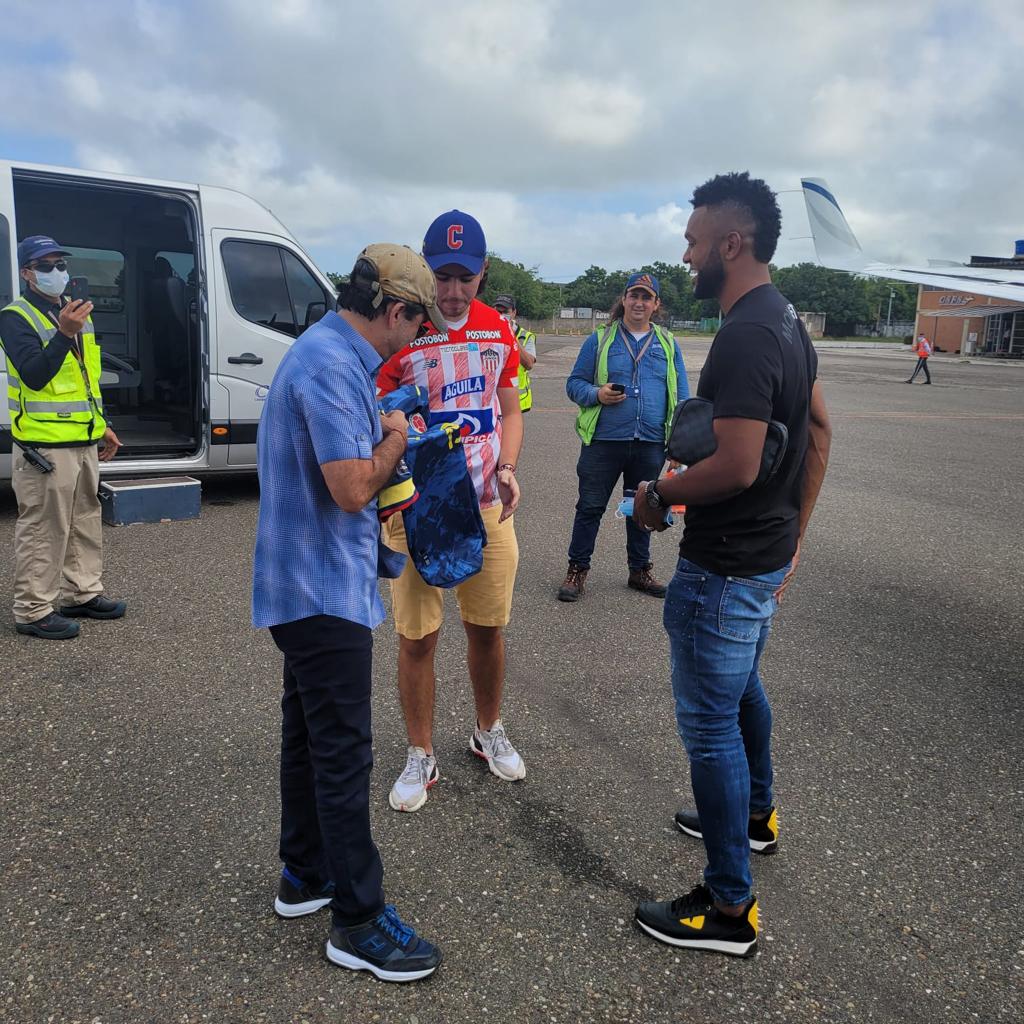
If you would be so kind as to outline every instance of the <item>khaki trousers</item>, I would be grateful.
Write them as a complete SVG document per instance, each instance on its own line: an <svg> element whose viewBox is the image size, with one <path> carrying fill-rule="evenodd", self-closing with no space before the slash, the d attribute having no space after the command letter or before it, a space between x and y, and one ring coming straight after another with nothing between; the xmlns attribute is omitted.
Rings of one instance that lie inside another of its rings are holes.
<svg viewBox="0 0 1024 1024"><path fill-rule="evenodd" d="M53 472L43 474L28 464L19 448L15 445L12 457L12 485L18 501L19 513L15 529L15 565L14 616L17 623L34 622L57 610L61 604L81 604L102 593L102 527L101 508L98 497L99 471L97 445L38 449L54 466Z"/></svg>

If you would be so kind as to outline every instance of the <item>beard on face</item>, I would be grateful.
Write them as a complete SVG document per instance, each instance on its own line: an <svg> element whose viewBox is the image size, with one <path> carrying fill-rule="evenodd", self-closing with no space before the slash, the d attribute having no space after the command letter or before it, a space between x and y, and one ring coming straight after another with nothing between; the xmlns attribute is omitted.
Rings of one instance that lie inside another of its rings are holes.
<svg viewBox="0 0 1024 1024"><path fill-rule="evenodd" d="M698 299L710 299L718 297L724 284L725 273L723 260L717 250L713 250L709 255L703 266L699 269L694 285L694 297Z"/></svg>

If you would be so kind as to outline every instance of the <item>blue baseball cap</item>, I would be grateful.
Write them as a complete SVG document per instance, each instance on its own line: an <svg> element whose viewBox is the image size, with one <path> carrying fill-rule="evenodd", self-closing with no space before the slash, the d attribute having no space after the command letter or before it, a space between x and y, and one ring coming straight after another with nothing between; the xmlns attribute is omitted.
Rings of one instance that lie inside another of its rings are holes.
<svg viewBox="0 0 1024 1024"><path fill-rule="evenodd" d="M646 289L656 296L660 298L660 284L657 278L651 274L646 272L635 272L628 279L625 287L625 291L629 291L632 287L641 287Z"/></svg>
<svg viewBox="0 0 1024 1024"><path fill-rule="evenodd" d="M465 268L472 274L477 274L482 270L486 255L486 243L483 231L478 221L470 215L458 210L452 210L437 217L428 228L423 243L423 255L430 267L435 270L450 264L456 264Z"/></svg>
<svg viewBox="0 0 1024 1024"><path fill-rule="evenodd" d="M70 252L63 250L53 238L43 235L33 235L25 238L18 244L17 255L19 268L23 268L33 261L45 255L52 255L71 256Z"/></svg>

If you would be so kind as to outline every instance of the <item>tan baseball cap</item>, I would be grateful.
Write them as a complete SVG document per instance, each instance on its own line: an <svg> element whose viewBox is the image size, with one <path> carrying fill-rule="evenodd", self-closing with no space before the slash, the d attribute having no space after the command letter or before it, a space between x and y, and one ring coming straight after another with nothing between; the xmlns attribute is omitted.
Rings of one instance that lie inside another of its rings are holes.
<svg viewBox="0 0 1024 1024"><path fill-rule="evenodd" d="M360 254L360 259L365 259L376 268L379 282L383 293L397 299L423 305L432 324L442 331L446 326L446 322L437 305L437 289L434 274L424 258L408 246L390 243L377 243L367 246Z"/></svg>

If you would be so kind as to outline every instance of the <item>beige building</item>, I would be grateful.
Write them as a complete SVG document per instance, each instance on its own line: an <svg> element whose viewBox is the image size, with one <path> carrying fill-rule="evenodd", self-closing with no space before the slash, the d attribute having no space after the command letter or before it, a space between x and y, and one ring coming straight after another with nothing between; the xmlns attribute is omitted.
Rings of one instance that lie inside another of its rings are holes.
<svg viewBox="0 0 1024 1024"><path fill-rule="evenodd" d="M923 333L940 351L965 354L982 354L1005 358L1024 358L1024 304L962 291L950 291L920 286L914 336Z"/></svg>

